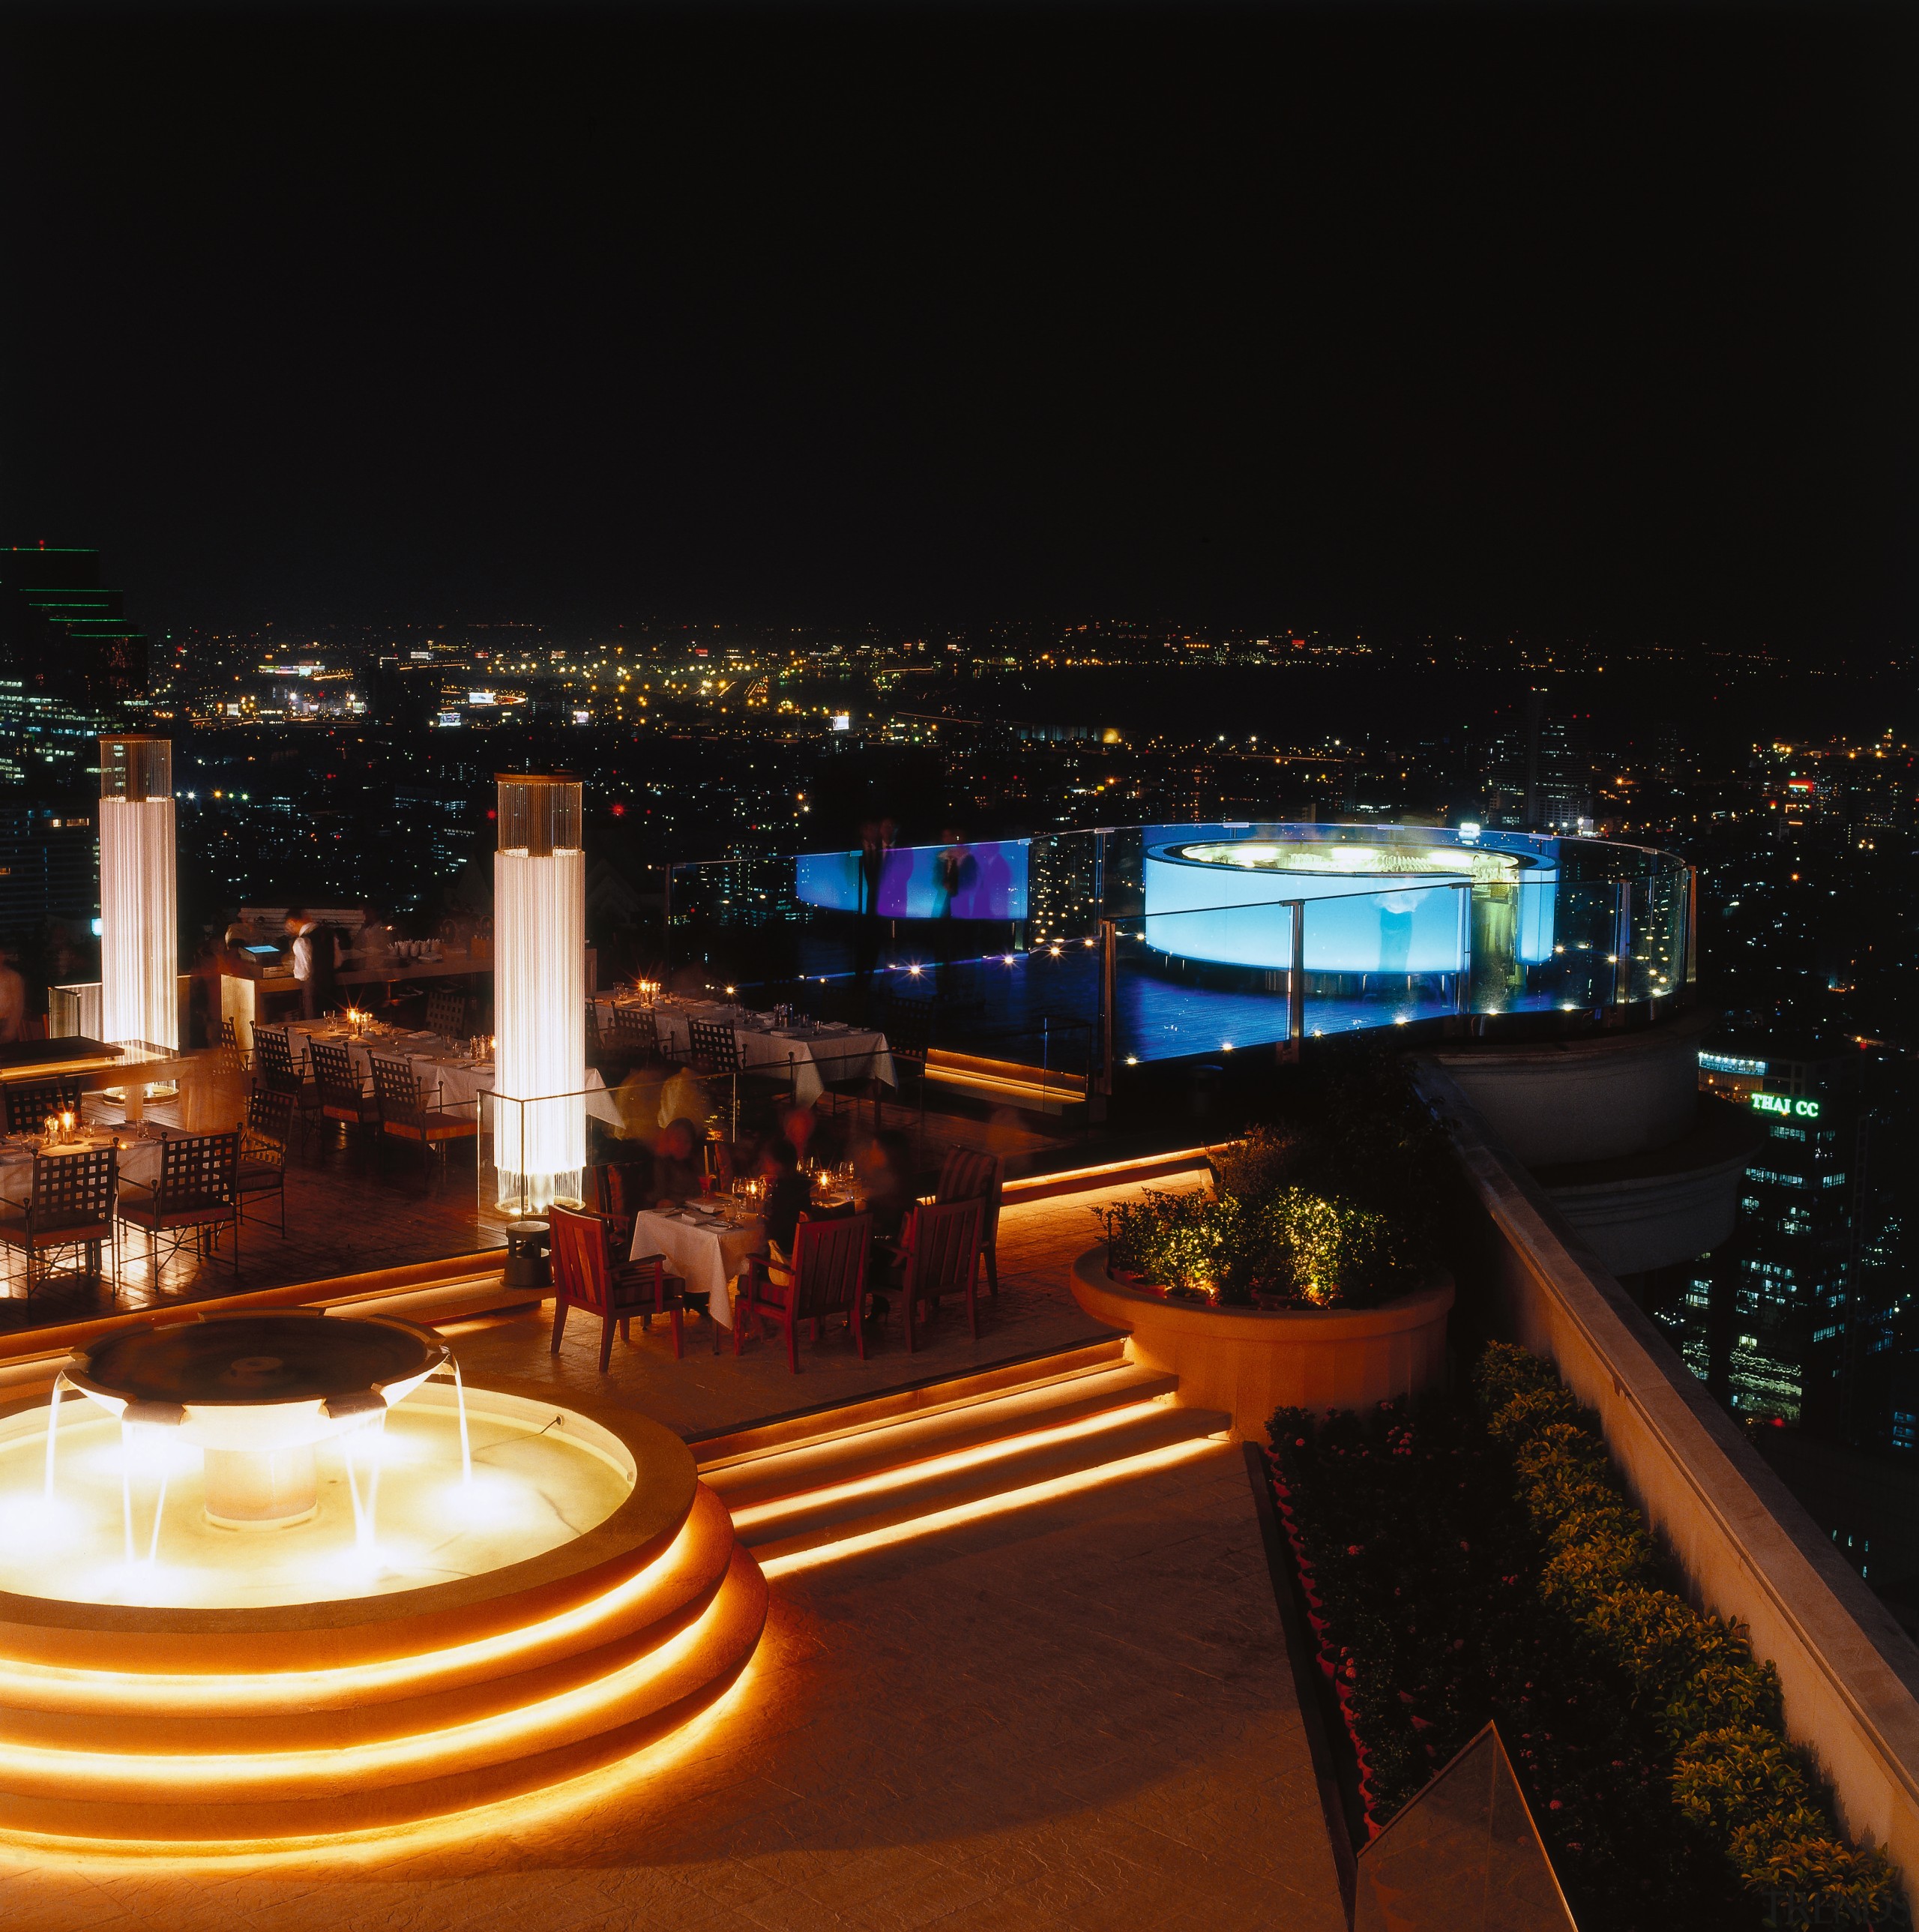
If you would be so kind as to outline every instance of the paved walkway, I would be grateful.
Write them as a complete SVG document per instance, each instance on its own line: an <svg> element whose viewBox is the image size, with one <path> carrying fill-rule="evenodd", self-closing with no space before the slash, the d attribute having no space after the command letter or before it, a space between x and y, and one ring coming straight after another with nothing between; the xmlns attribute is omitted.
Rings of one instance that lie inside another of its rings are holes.
<svg viewBox="0 0 1919 1932"><path fill-rule="evenodd" d="M0 1898L8 1932L618 1932L848 1928L848 1932L1342 1932L1345 1921L1242 1454L1223 1445L1118 1480L855 1556L774 1575L768 1632L748 1675L714 1712L635 1764L549 1798L462 1821L432 1844L409 1838L331 1853L211 1862L187 1875L140 1860L30 1853L0 1842ZM1084 1197L1009 1208L1003 1228L1000 1306L975 1346L949 1313L925 1354L909 1358L896 1337L863 1368L844 1340L805 1350L796 1378L777 1343L714 1360L699 1346L676 1364L663 1336L616 1353L604 1382L583 1324L553 1360L539 1324L523 1320L456 1338L469 1379L511 1376L641 1406L687 1433L898 1385L904 1368L934 1375L1097 1335L1066 1293L1066 1268L1098 1233Z"/></svg>
<svg viewBox="0 0 1919 1932"><path fill-rule="evenodd" d="M0 1883L11 1932L440 1932L844 1928L868 1932L1121 1932L1144 1927L1223 1932L1340 1932L1345 1923L1240 1453L1224 1447L1146 1475L778 1580L762 1652L727 1703L658 1765L596 1782L570 1814L510 1807L442 1849L375 1848L331 1868L295 1857L276 1867L217 1864L185 1878L133 1862L28 1858L0 1844Z"/></svg>

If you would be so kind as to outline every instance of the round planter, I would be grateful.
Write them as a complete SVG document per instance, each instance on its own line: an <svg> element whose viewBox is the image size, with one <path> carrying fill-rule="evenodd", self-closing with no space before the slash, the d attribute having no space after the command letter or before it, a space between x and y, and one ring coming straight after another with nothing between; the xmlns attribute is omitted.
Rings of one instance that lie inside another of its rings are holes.
<svg viewBox="0 0 1919 1932"><path fill-rule="evenodd" d="M1447 1318L1455 1296L1450 1274L1378 1307L1359 1310L1282 1310L1208 1307L1175 1301L1120 1283L1109 1274L1103 1244L1084 1254L1075 1264L1071 1286L1078 1305L1098 1319L1130 1334L1135 1360L1180 1377L1181 1402L1228 1412L1240 1433L1263 1442L1272 1414L1281 1406L1358 1408L1420 1390L1437 1383L1443 1373Z"/></svg>

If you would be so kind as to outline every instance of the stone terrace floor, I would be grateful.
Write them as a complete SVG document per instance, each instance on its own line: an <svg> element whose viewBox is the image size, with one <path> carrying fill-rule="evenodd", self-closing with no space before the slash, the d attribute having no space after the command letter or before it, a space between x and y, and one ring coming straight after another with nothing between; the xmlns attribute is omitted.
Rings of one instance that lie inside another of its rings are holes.
<svg viewBox="0 0 1919 1932"><path fill-rule="evenodd" d="M842 1928L874 1932L1099 1932L1120 1928L1337 1932L1345 1922L1242 1452L1222 1443L1143 1474L774 1577L766 1636L741 1684L684 1736L556 1800L506 1805L428 1843L402 1838L348 1851L208 1862L185 1874L130 1857L91 1858L0 1846L0 1895L8 1932L453 1932ZM976 1347L949 1310L927 1351L909 1358L898 1329L863 1368L842 1336L804 1349L796 1378L778 1342L712 1358L700 1324L676 1364L663 1332L615 1354L604 1381L583 1322L552 1359L544 1323L525 1317L455 1336L471 1379L515 1378L640 1408L693 1436L1081 1341L1102 1333L1071 1302L1066 1270L1097 1232L1087 1208L1131 1190L1010 1207L1001 1231L1002 1293Z"/></svg>
<svg viewBox="0 0 1919 1932"><path fill-rule="evenodd" d="M141 1862L28 1854L0 1843L0 1885L10 1932L460 1932L835 1928L953 1932L1114 1932L1148 1926L1171 1932L1338 1932L1345 1924L1241 1453L1225 1444L1144 1476L774 1580L766 1636L747 1676L688 1742L592 1784L570 1808L505 1807L437 1850L396 1842L327 1863L296 1854L273 1864L216 1862L181 1876Z"/></svg>

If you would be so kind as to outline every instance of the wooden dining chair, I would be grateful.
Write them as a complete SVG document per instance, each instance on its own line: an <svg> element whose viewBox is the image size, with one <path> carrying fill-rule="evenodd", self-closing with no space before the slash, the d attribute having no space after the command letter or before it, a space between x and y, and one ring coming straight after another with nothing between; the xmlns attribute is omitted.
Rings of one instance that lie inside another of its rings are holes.
<svg viewBox="0 0 1919 1932"><path fill-rule="evenodd" d="M624 1253L630 1247L636 1215L652 1204L652 1162L649 1154L645 1160L609 1162L590 1168L592 1192L598 1213L607 1222L615 1254Z"/></svg>
<svg viewBox="0 0 1919 1932"><path fill-rule="evenodd" d="M905 1268L904 1295L907 1340L910 1353L916 1348L916 1312L922 1300L928 1304L928 1318L937 1314L942 1295L955 1293L964 1294L972 1338L979 1337L975 1288L985 1204L977 1198L949 1203L921 1204L910 1216L904 1232Z"/></svg>
<svg viewBox="0 0 1919 1932"><path fill-rule="evenodd" d="M798 1373L797 1329L801 1321L811 1322L813 1339L818 1340L821 1321L843 1313L853 1334L861 1360L865 1359L864 1301L872 1223L870 1214L853 1214L815 1219L802 1214L797 1226L792 1262L784 1266L763 1254L748 1258L745 1295L736 1313L735 1351L740 1353L749 1330L757 1339L761 1315L772 1315L782 1324L790 1370Z"/></svg>
<svg viewBox="0 0 1919 1932"><path fill-rule="evenodd" d="M604 1216L554 1207L547 1210L556 1308L550 1354L558 1354L568 1314L575 1307L599 1318L601 1324L599 1368L604 1374L609 1366L613 1329L631 1346L630 1324L634 1316L641 1316L643 1328L654 1313L670 1316L676 1360L683 1356L684 1280L666 1274L664 1257L656 1255L623 1264L614 1261Z"/></svg>
<svg viewBox="0 0 1919 1932"><path fill-rule="evenodd" d="M157 1238L170 1234L169 1259L190 1234L202 1256L211 1252L223 1226L233 1230L233 1271L239 1272L239 1196L236 1181L240 1132L236 1130L223 1133L168 1138L160 1147L160 1170L150 1188L127 1183L119 1194L118 1218L146 1233L151 1286L158 1274Z"/></svg>
<svg viewBox="0 0 1919 1932"><path fill-rule="evenodd" d="M117 1299L118 1271L115 1212L117 1182L117 1143L107 1148L35 1155L28 1198L22 1208L0 1208L0 1244L23 1252L26 1263L26 1294L29 1300L36 1280L52 1279L52 1273L39 1261L41 1255L75 1249L83 1250L81 1276L90 1281L98 1281L104 1252L114 1256L110 1277Z"/></svg>
<svg viewBox="0 0 1919 1932"><path fill-rule="evenodd" d="M997 1155L960 1148L950 1148L943 1161L933 1199L940 1205L976 1198L984 1204L979 1251L992 1299L997 1300L997 1238L1003 1198L1003 1162Z"/></svg>

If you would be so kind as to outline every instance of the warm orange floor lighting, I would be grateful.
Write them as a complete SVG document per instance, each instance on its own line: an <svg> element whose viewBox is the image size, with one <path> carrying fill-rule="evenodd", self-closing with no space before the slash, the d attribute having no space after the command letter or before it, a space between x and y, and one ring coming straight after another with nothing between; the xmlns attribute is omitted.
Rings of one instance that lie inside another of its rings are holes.
<svg viewBox="0 0 1919 1932"><path fill-rule="evenodd" d="M1041 1429L903 1465L873 1474L733 1510L736 1528L753 1528L824 1504L880 1493L918 1481L1004 1460L1033 1448L1079 1439L1125 1426L1152 1414L1159 1405L1147 1400L1057 1426Z"/></svg>
<svg viewBox="0 0 1919 1932"><path fill-rule="evenodd" d="M331 1778L367 1778L383 1772L425 1771L469 1742L499 1746L588 1715L666 1676L706 1638L714 1623L730 1610L722 1596L716 1598L698 1619L640 1659L558 1696L535 1701L475 1720L374 1743L302 1750L169 1755L73 1751L20 1744L0 1744L0 1776L18 1772L67 1780L82 1790L88 1784L137 1778L151 1788L197 1787L220 1796L257 1787L273 1779L324 1773Z"/></svg>
<svg viewBox="0 0 1919 1932"><path fill-rule="evenodd" d="M132 1702L144 1708L239 1711L268 1708L335 1697L342 1689L386 1691L473 1666L511 1662L518 1654L612 1623L682 1556L697 1528L691 1517L670 1546L643 1568L599 1596L543 1622L418 1656L303 1672L271 1672L225 1676L187 1673L120 1672L25 1664L11 1660L0 1664L0 1702L31 1703L37 1688L55 1683L69 1694L68 1708L124 1709Z"/></svg>
<svg viewBox="0 0 1919 1932"><path fill-rule="evenodd" d="M1017 1510L1172 1466L1222 1446L1216 1438L1202 1438L1171 1445L910 1520L763 1560L762 1569L769 1580L850 1558L988 1517Z"/></svg>
<svg viewBox="0 0 1919 1932"><path fill-rule="evenodd" d="M442 1850L465 1851L490 1836L519 1835L623 1797L652 1777L671 1772L750 1709L754 1682L763 1666L762 1652L757 1649L728 1688L710 1705L673 1732L617 1763L520 1796L409 1822L331 1835L240 1843L221 1849L160 1840L82 1841L25 1832L0 1832L0 1867L43 1871L61 1867L94 1876L129 1876L163 1868L169 1876L267 1870L324 1862L328 1870L366 1866Z"/></svg>

